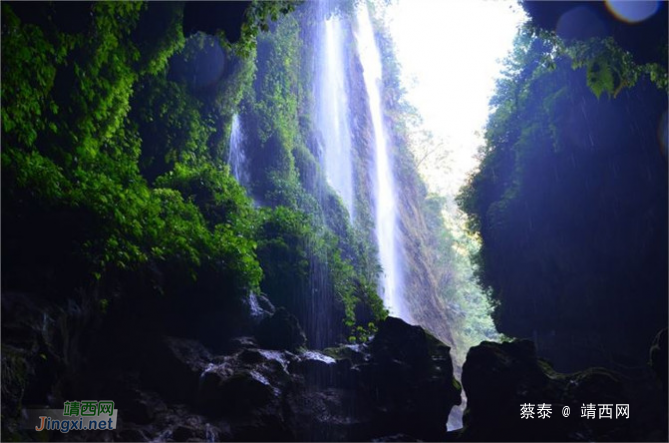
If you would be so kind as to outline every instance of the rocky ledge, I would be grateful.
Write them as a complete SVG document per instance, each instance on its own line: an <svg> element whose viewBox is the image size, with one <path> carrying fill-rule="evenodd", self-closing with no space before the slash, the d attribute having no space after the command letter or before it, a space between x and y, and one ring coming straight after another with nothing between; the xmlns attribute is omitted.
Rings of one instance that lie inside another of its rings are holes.
<svg viewBox="0 0 669 443"><path fill-rule="evenodd" d="M344 346L317 351L307 349L304 336L295 317L282 308L274 309L264 300L265 308L254 307L256 325L250 329L251 334L230 338L214 352L194 338L162 336L142 345L145 351L129 365L127 356L119 356L117 364L107 360L106 369L89 375L97 397L114 400L119 413L117 429L113 431L84 431L65 434L53 433L48 438L57 440L136 441L360 441L398 439L443 440L446 436L445 424L452 406L460 403L460 386L454 378L449 348L419 327L410 325L396 318L389 318L379 324L378 331L368 343ZM13 435L22 439L36 440L45 436L13 427ZM55 398L52 407L59 408Z"/></svg>
<svg viewBox="0 0 669 443"><path fill-rule="evenodd" d="M122 420L114 436L117 440L236 441L363 441L403 434L421 440L443 440L446 436L445 423L452 406L460 403L460 388L454 377L448 348L418 327L409 325L396 318L389 318L380 324L378 332L370 343L332 348L319 352L304 348L304 339L294 318L284 310L280 309L257 326L258 336L238 337L230 340L226 354L214 355L197 341L168 337L146 358L138 375L134 380L125 379L109 391L109 397L116 395ZM119 392L126 392L122 398L118 398Z"/></svg>
<svg viewBox="0 0 669 443"><path fill-rule="evenodd" d="M624 375L602 368L593 368L569 374L564 374L554 371L550 364L536 355L534 343L526 339L507 343L484 342L470 349L463 367L462 384L467 397L467 408L463 418L464 428L449 434L449 440L466 441L667 441L667 398L661 387L664 374L658 371L654 374L650 366L640 369L633 375ZM662 348L661 337L666 335L666 330L659 334L651 353L652 361L667 360L666 338ZM549 405L551 413L539 414L539 405ZM628 405L627 415L617 410L617 405ZM522 405L526 405L525 418L521 412ZM594 408L594 414L586 411ZM611 409L600 407L607 404Z"/></svg>
<svg viewBox="0 0 669 443"><path fill-rule="evenodd" d="M421 328L390 317L379 324L377 333L366 343L311 351L296 318L283 308L275 309L265 297L252 296L239 317L238 333L222 336L218 345L206 344L204 337L161 333L138 335L145 324L130 322L123 341L116 335L117 346L75 370L76 336L55 327L65 321L39 322L39 318L56 318L56 311L7 299L2 308L22 313L6 323L4 331L16 338L11 345L3 344L2 361L3 388L2 405L3 440L136 441L583 441L667 441L666 330L659 334L650 351L651 364L633 377L598 368L562 375L536 355L533 342L483 343L471 349L461 374L468 401L461 430L446 432L445 424L452 408L460 403L460 386L454 378L449 348ZM60 410L64 400L91 399L112 399L119 412L118 428L112 431L92 431L37 433L19 428L21 408L49 406ZM582 405L629 404L629 418L618 417L615 408L611 419L582 417ZM534 405L533 418L521 418L522 404ZM551 416L539 419L539 404L551 405ZM564 408L570 408L570 417L564 417Z"/></svg>

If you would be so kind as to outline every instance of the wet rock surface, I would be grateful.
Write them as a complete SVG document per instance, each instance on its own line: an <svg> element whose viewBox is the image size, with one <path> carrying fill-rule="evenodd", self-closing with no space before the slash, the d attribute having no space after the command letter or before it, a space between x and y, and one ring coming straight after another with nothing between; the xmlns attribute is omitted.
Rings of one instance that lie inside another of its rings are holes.
<svg viewBox="0 0 669 443"><path fill-rule="evenodd" d="M180 441L202 439L207 427L218 440L252 441L273 440L369 440L390 435L410 435L423 440L442 440L445 436L445 422L451 407L459 400L459 389L453 382L449 349L417 327L408 325L400 320L391 318L380 325L378 335L368 344L328 349L327 353L296 348L294 340L284 342L291 350L266 349L259 344L268 338L262 330L254 337L234 338L230 354L214 356L195 341L166 338L160 353L172 354L149 359L143 371L151 375L143 378L155 379L157 371L172 372L189 381L180 386L166 381L150 384L160 398L181 399L180 403L156 414L151 422L147 424L147 414L133 412L132 419L119 428L116 436L121 439L129 435ZM293 322L289 320L290 328L276 328L274 339L278 341L293 337ZM190 414L191 426L183 425L183 414ZM392 347L393 341L410 340ZM185 396L185 385L194 391ZM278 318L284 323L287 316Z"/></svg>
<svg viewBox="0 0 669 443"><path fill-rule="evenodd" d="M498 343L484 342L470 350L463 368L462 383L467 396L467 409L464 416L464 429L449 433L449 440L468 441L666 441L666 432L657 427L662 418L647 419L647 408L657 411L662 410L658 386L642 399L638 395L640 388L653 376L649 368L635 380L602 368L594 368L570 374L562 374L554 371L549 363L537 357L533 342L525 340L508 343ZM550 405L551 413L549 417L539 418L539 404ZM629 419L618 415L617 405L630 405ZM532 405L532 418L521 418L521 405ZM607 414L600 415L600 405L611 405L612 418L604 418ZM582 416L584 407L596 408L594 418ZM569 415L564 417L565 408L569 408Z"/></svg>
<svg viewBox="0 0 669 443"><path fill-rule="evenodd" d="M279 308L272 315L265 318L258 324L255 334L261 346L270 349L284 349L294 351L306 345L306 337L299 324L297 319L284 308Z"/></svg>
<svg viewBox="0 0 669 443"><path fill-rule="evenodd" d="M376 337L366 344L347 345L322 351L306 350L303 335L296 320L280 308L260 322L255 335L231 338L223 353L214 353L195 339L165 336L158 338L147 347L147 352L130 367L110 368L97 383L104 386L97 394L114 399L119 413L117 430L60 434L56 438L65 440L136 441L366 441L376 439L443 440L446 436L445 424L450 410L460 399L460 390L453 378L449 349L418 327L409 325L398 319L390 318L380 324ZM35 433L25 435L30 439L37 439Z"/></svg>
<svg viewBox="0 0 669 443"><path fill-rule="evenodd" d="M537 357L533 342L483 343L471 349L463 369L463 385L468 398L463 430L446 433L445 424L452 407L460 402L460 385L454 380L449 348L420 328L391 317L380 323L370 342L310 351L298 322L291 315L264 302L265 307L249 309L245 313L252 322L244 335L222 336L218 347L205 346L193 333L187 337L141 332L147 326L138 322L115 337L119 343L98 362L91 362L71 378L58 377L58 370L38 384L32 382L44 373L40 367L42 348L48 360L66 361L62 356L77 354L73 348L68 354L58 350L57 334L31 321L22 326L9 321L5 326L23 331L14 342L2 344L3 384L24 388L24 396L3 395L3 417L11 416L18 408L39 405L61 408L64 400L87 398L113 399L119 412L118 428L113 431L51 433L50 439L74 441L600 441L666 441L666 408L666 395L661 382L666 366L666 330L652 344L649 364L634 378L598 368L570 374L556 373L547 362ZM606 419L589 419L580 417L583 404L630 404L630 418ZM33 441L45 438L37 433L22 431L14 421L3 418L3 434ZM520 419L521 404L534 404L534 419ZM546 419L538 419L537 410L540 403L551 404L552 415ZM26 308L35 320L42 307ZM571 414L568 418L562 416L562 409L569 406Z"/></svg>

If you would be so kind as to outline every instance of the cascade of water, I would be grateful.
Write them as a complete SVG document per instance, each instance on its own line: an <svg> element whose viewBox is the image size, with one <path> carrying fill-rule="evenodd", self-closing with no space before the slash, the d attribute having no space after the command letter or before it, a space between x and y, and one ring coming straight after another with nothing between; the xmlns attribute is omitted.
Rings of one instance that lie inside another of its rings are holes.
<svg viewBox="0 0 669 443"><path fill-rule="evenodd" d="M351 132L349 122L349 108L346 84L346 65L344 53L345 44L344 31L341 19L336 16L332 16L321 24L317 61L317 76L316 95L317 99L316 122L322 136L321 140L323 151L322 161L328 182L339 193L352 218L354 214L354 197L351 146ZM322 1L319 5L323 13L327 5Z"/></svg>
<svg viewBox="0 0 669 443"><path fill-rule="evenodd" d="M230 166L232 174L241 185L246 185L247 181L245 165L246 161L244 149L244 144L245 138L240 118L236 113L232 119L232 125L230 137L228 163Z"/></svg>
<svg viewBox="0 0 669 443"><path fill-rule="evenodd" d="M355 36L358 45L360 60L364 70L363 75L369 101L369 109L372 120L374 140L374 159L371 172L375 209L376 236L380 260L383 270L380 287L383 300L391 315L399 317L409 322L409 314L405 308L401 296L402 284L401 267L398 255L397 223L398 217L396 201L395 182L393 174L385 125L383 120L382 87L382 63L371 22L370 14L366 3L363 1L357 12L357 32Z"/></svg>
<svg viewBox="0 0 669 443"><path fill-rule="evenodd" d="M315 121L321 133L320 147L322 151L321 159L329 184L339 193L353 217L353 201L363 192L363 188L357 188L353 181L354 163L353 152L369 160L368 174L372 199L376 241L383 273L378 283L379 291L390 314L411 323L418 323L429 329L443 332L442 328L429 328L435 324L432 319L411 316L404 294L405 284L410 285L411 281L404 281L405 264L402 252L403 248L399 214L398 185L393 174L392 147L384 120L383 87L383 69L380 51L376 41L369 8L364 0L356 10L354 36L360 63L362 67L362 85L358 84L357 69L348 69L346 50L348 29L346 20L335 16L322 22L318 31L315 84L316 112ZM362 94L366 94L368 109L363 111L371 121L371 144L369 153L353 150L368 148L363 144L352 144L354 132L358 136L360 128L352 125L351 111L360 112L356 98L358 87L362 87ZM462 408L453 408L448 423L448 429L461 428ZM319 315L319 306L313 305L313 315ZM327 5L324 1L318 4L322 13ZM442 340L449 335L447 331L439 336ZM362 179L358 184L363 187L366 180ZM317 272L313 278L320 278Z"/></svg>

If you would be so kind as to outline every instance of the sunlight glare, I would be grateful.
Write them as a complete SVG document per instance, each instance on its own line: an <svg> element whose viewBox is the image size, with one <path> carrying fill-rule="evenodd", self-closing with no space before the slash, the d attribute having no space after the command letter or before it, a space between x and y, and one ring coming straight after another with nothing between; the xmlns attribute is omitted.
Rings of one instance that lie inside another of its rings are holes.
<svg viewBox="0 0 669 443"><path fill-rule="evenodd" d="M445 175L438 165L428 165L432 170L423 171L431 191L454 195L477 163L475 156L478 147L482 142L481 134L489 113L488 102L494 91L495 80L499 75L502 60L510 50L518 27L527 19L524 12L515 0L399 0L389 7L387 16L392 36L397 48L398 59L402 67L402 79L407 90L409 103L415 105L423 118L425 128L444 141L445 148L449 150L449 173Z"/></svg>
<svg viewBox="0 0 669 443"><path fill-rule="evenodd" d="M661 3L655 0L651 1L637 0L633 1L627 0L606 0L605 2L608 10L617 18L622 21L630 23L637 23L649 18L657 12Z"/></svg>

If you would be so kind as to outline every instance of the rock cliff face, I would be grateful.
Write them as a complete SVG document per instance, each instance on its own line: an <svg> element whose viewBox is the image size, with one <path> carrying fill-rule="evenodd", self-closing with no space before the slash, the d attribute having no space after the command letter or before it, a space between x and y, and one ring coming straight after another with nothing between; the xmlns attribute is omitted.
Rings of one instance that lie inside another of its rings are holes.
<svg viewBox="0 0 669 443"><path fill-rule="evenodd" d="M127 324L127 337L118 337L121 343L130 336L136 336L137 346L118 347L111 356L102 353L71 373L67 384L53 374L50 378L40 367L40 359L26 360L27 367L19 368L12 360L14 354L3 348L3 376L15 374L12 380L35 391L30 398L3 394L3 429L10 435L26 440L37 440L39 434L19 429L18 405L62 407L62 402L82 395L113 399L120 413L117 430L50 435L50 439L136 441L161 440L184 441L357 441L394 438L436 441L446 438L445 422L452 407L460 402L460 387L453 377L453 368L448 347L418 327L392 317L383 321L374 337L367 343L315 351L307 349L304 335L295 317L282 308L274 309L266 298L253 295L251 303L241 304L237 313L241 330L249 334L223 336L215 347L206 347L193 332L182 337L164 335L156 331L140 337L138 327ZM59 343L45 336L34 341L53 351L45 358L63 363L50 365L55 372L67 369Z"/></svg>
<svg viewBox="0 0 669 443"><path fill-rule="evenodd" d="M510 343L484 342L470 350L463 368L462 382L468 401L464 419L465 428L451 435L461 441L666 441L666 395L663 397L650 368L642 369L635 377L623 376L602 368L594 368L570 374L564 374L554 371L549 363L537 357L533 341L522 340ZM532 418L521 418L521 405L533 405ZM611 405L612 418L600 418L600 405ZM594 418L584 418L582 408L592 404L596 409ZM540 418L538 412L540 404L550 405L550 417ZM629 405L629 417L618 416L617 405Z"/></svg>

